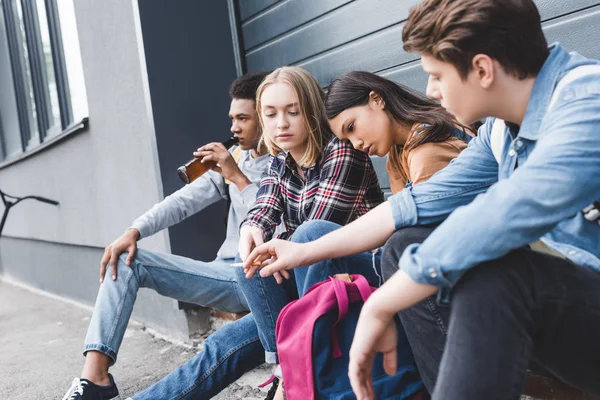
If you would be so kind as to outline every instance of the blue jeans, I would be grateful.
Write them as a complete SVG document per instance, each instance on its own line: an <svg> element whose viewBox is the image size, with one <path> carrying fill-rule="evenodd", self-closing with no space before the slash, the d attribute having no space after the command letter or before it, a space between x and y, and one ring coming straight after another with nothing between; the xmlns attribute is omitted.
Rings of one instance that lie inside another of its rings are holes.
<svg viewBox="0 0 600 400"><path fill-rule="evenodd" d="M182 301L216 308L229 312L240 312L249 310L235 280L233 270L229 265L234 260L217 260L207 263L173 255L146 251L139 249L131 267L124 264L128 253L122 254L119 259L117 281L110 279L110 268L99 291L94 312L85 341L84 352L94 350L107 354L114 364L140 287L150 288L161 294ZM264 362L263 349L259 341L256 326L251 315L247 316L218 330L207 339L202 352L145 391L135 396L134 399L184 399L212 397L244 373Z"/></svg>
<svg viewBox="0 0 600 400"><path fill-rule="evenodd" d="M567 260L521 248L495 260L482 263L467 272L454 287L449 306L438 305L433 296L399 313L410 343L422 378L433 399L520 399L527 367L595 396L600 396L600 344L598 340L600 308L600 274ZM397 272L400 258L407 245L424 241L433 229L429 227L412 227L398 230L386 243L382 260L384 275L387 279Z"/></svg>
<svg viewBox="0 0 600 400"><path fill-rule="evenodd" d="M109 356L114 363L133 309L139 288L144 287L152 289L162 295L186 302L219 309L228 312L238 312L249 311L244 297L239 290L234 274L234 268L230 267L232 260L217 260L207 263L169 254L147 251L139 249L130 268L125 263L128 253L121 254L117 266L117 279L113 281L108 267L104 282L100 286L93 315L88 329L83 352L94 350Z"/></svg>
<svg viewBox="0 0 600 400"><path fill-rule="evenodd" d="M377 286L381 285L380 260L380 250L374 253L368 252L342 258L322 261L308 267L299 267L290 272L291 278L279 286L273 277L262 278L257 274L250 279L246 279L242 269L236 269L236 276L254 317L258 330L258 334L265 351L265 359L267 363L277 364L278 360L276 348L275 329L277 319L281 310L290 302L302 296L315 284L326 280L332 275L346 273L363 275L372 285ZM294 233L291 240L295 242L302 243L313 241L341 227L340 225L328 221L314 220L303 223Z"/></svg>
<svg viewBox="0 0 600 400"><path fill-rule="evenodd" d="M264 350L259 340L256 325L251 313L244 317L217 330L204 343L204 349L193 358L144 391L133 396L132 400L164 400L169 399L178 400L209 399L216 395L246 372L264 363Z"/></svg>

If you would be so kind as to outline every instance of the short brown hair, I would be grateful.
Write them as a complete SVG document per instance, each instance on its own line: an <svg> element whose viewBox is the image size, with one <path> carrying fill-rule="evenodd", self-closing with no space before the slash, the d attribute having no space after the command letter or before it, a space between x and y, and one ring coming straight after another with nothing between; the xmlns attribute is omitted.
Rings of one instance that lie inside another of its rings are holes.
<svg viewBox="0 0 600 400"><path fill-rule="evenodd" d="M549 54L547 42L542 31L539 11L532 0L425 0L411 10L403 31L404 50L428 54L441 61L450 63L457 69L460 76L465 79L471 70L473 57L478 54L485 54L499 62L507 73L520 79L537 75Z"/></svg>

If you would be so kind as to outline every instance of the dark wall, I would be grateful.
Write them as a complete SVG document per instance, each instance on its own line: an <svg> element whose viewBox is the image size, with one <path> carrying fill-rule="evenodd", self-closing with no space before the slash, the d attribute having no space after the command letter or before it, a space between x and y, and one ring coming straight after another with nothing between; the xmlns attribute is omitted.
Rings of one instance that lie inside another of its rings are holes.
<svg viewBox="0 0 600 400"><path fill-rule="evenodd" d="M292 0L288 1L258 0L236 0L239 10L243 48L247 69L251 71L268 70L284 65L295 65L303 67L313 74L325 88L340 73L352 70L363 70L377 73L421 91L425 89L426 79L416 55L407 53L402 48L401 32L409 10L421 0ZM593 58L600 58L600 41L596 40L600 19L600 0L536 0L543 21L545 32L549 42L560 41L568 48ZM373 158L383 187L388 186L383 159Z"/></svg>
<svg viewBox="0 0 600 400"><path fill-rule="evenodd" d="M161 174L165 197L183 186L176 173L176 168L191 159L193 150L209 141L221 141L230 136L228 113L230 100L227 89L236 75L227 1L180 0L176 2L164 0L139 0L140 19L142 30ZM226 203L220 202L169 229L172 253L202 260L212 260L225 236Z"/></svg>

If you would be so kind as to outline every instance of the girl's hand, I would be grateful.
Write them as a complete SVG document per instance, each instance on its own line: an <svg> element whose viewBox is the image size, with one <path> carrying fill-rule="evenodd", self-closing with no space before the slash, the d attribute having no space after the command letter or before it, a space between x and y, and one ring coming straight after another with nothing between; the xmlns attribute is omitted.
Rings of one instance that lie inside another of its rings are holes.
<svg viewBox="0 0 600 400"><path fill-rule="evenodd" d="M247 261L248 256L251 251L257 246L263 244L263 232L261 228L255 226L249 225L243 225L240 230L240 238L238 246L238 252L242 261ZM255 258L251 259L254 260Z"/></svg>
<svg viewBox="0 0 600 400"><path fill-rule="evenodd" d="M383 353L384 359L384 371L391 376L397 372L397 330L392 316L377 312L371 301L367 301L361 312L350 351L349 375L351 386L358 400L368 400L375 399L372 377L372 367L376 353Z"/></svg>
<svg viewBox="0 0 600 400"><path fill-rule="evenodd" d="M260 266L268 265L272 260L268 257L261 257L258 261L256 256L252 256L253 251L251 255L247 254L254 250L256 246L263 244L263 231L259 227L248 225L244 225L240 230L240 238L238 250L241 260L245 262L244 268L246 273L246 278L249 279L253 276L256 269ZM289 274L286 270L281 273L277 272L273 274L278 284L283 282L282 274L287 279L289 279ZM254 270L250 275L248 265L254 265Z"/></svg>
<svg viewBox="0 0 600 400"><path fill-rule="evenodd" d="M288 270L301 266L310 265L307 255L306 244L301 244L283 240L275 239L256 247L249 255L245 262L246 277L249 278L253 276L260 267L260 276L265 277L281 273L287 278L289 277ZM253 265L253 260L267 260L259 266Z"/></svg>

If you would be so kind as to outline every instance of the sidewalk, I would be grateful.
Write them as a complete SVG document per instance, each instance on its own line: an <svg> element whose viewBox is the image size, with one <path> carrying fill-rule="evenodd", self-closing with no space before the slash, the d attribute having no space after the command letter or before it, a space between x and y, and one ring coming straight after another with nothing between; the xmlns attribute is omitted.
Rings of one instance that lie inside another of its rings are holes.
<svg viewBox="0 0 600 400"><path fill-rule="evenodd" d="M0 400L61 399L73 380L81 371L84 359L80 352L92 311L64 301L21 288L0 280L0 386ZM149 386L195 355L201 345L190 347L179 345L154 337L138 324L130 323L119 356L119 362L110 370L117 382L123 400ZM271 374L264 368L260 368L245 375L215 398L219 400L240 399L264 399L266 391L258 389L257 385L267 379Z"/></svg>

